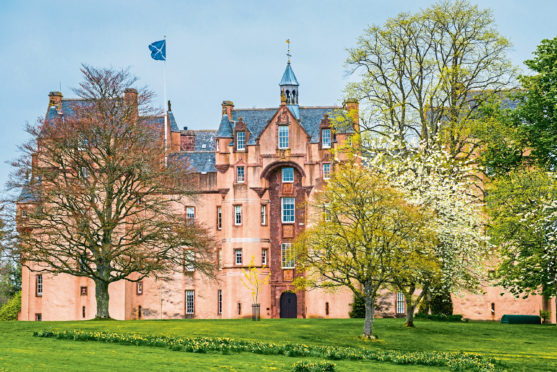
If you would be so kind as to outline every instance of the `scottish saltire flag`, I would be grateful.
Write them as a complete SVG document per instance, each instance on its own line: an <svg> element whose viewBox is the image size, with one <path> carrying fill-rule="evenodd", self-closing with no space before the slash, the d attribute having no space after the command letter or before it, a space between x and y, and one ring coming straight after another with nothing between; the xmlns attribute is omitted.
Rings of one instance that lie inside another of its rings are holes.
<svg viewBox="0 0 557 372"><path fill-rule="evenodd" d="M160 60L165 61L166 59L166 40L159 40L161 41L156 41L150 44L149 48L151 52L151 57L155 60Z"/></svg>

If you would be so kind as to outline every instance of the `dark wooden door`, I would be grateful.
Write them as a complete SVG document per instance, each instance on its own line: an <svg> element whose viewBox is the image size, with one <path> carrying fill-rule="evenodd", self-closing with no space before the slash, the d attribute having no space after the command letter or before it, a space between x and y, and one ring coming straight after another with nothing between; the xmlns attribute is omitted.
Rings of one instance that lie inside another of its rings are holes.
<svg viewBox="0 0 557 372"><path fill-rule="evenodd" d="M296 294L289 292L285 292L281 294L280 303L280 318L297 318L297 298Z"/></svg>

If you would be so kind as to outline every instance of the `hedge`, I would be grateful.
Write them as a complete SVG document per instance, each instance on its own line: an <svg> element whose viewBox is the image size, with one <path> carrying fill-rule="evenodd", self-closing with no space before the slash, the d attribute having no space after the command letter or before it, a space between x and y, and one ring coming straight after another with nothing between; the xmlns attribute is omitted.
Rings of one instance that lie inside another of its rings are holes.
<svg viewBox="0 0 557 372"><path fill-rule="evenodd" d="M15 296L0 308L0 321L13 320L18 320L18 314L21 309L21 292L19 292L14 295Z"/></svg>
<svg viewBox="0 0 557 372"><path fill-rule="evenodd" d="M268 355L283 355L293 357L318 357L333 360L370 360L405 365L443 366L455 371L471 370L476 371L495 371L498 362L491 358L485 358L477 354L428 351L430 352L405 352L394 350L376 350L359 348L296 344L280 344L241 340L236 340L229 338L203 337L188 338L148 335L111 333L99 331L95 332L76 330L54 331L43 330L33 332L34 336L80 341L95 341L128 345L166 347L172 350L197 353L220 352L224 354L246 352Z"/></svg>
<svg viewBox="0 0 557 372"><path fill-rule="evenodd" d="M415 319L424 319L438 321L459 322L463 321L463 316L461 315L453 314L455 315L435 314L430 314L418 313L415 315Z"/></svg>

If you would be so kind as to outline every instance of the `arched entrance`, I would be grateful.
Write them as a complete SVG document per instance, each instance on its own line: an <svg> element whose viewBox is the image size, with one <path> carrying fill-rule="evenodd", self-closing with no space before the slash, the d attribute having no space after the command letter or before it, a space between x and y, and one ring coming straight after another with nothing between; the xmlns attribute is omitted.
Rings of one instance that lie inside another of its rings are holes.
<svg viewBox="0 0 557 372"><path fill-rule="evenodd" d="M295 293L289 292L283 292L280 299L280 318L297 318L297 297Z"/></svg>

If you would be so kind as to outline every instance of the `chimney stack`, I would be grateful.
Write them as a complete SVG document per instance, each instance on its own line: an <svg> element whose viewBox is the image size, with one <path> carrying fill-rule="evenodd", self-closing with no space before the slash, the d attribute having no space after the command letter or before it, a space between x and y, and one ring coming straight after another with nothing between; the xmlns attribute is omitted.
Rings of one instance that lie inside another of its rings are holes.
<svg viewBox="0 0 557 372"><path fill-rule="evenodd" d="M352 120L354 129L357 132L359 132L359 103L357 99L351 98L349 98L345 100L343 104L344 108L348 113L349 118Z"/></svg>
<svg viewBox="0 0 557 372"><path fill-rule="evenodd" d="M136 89L132 88L126 88L124 91L124 98L125 104L133 108L132 119L134 121L136 121L138 117L138 92Z"/></svg>
<svg viewBox="0 0 557 372"><path fill-rule="evenodd" d="M59 112L61 109L61 103L63 96L61 92L57 91L50 91L48 97L49 95L49 110L53 105Z"/></svg>
<svg viewBox="0 0 557 372"><path fill-rule="evenodd" d="M234 105L232 101L228 101L226 100L222 102L222 113L223 117L225 114L227 115L229 120L232 120L232 111L234 107Z"/></svg>

